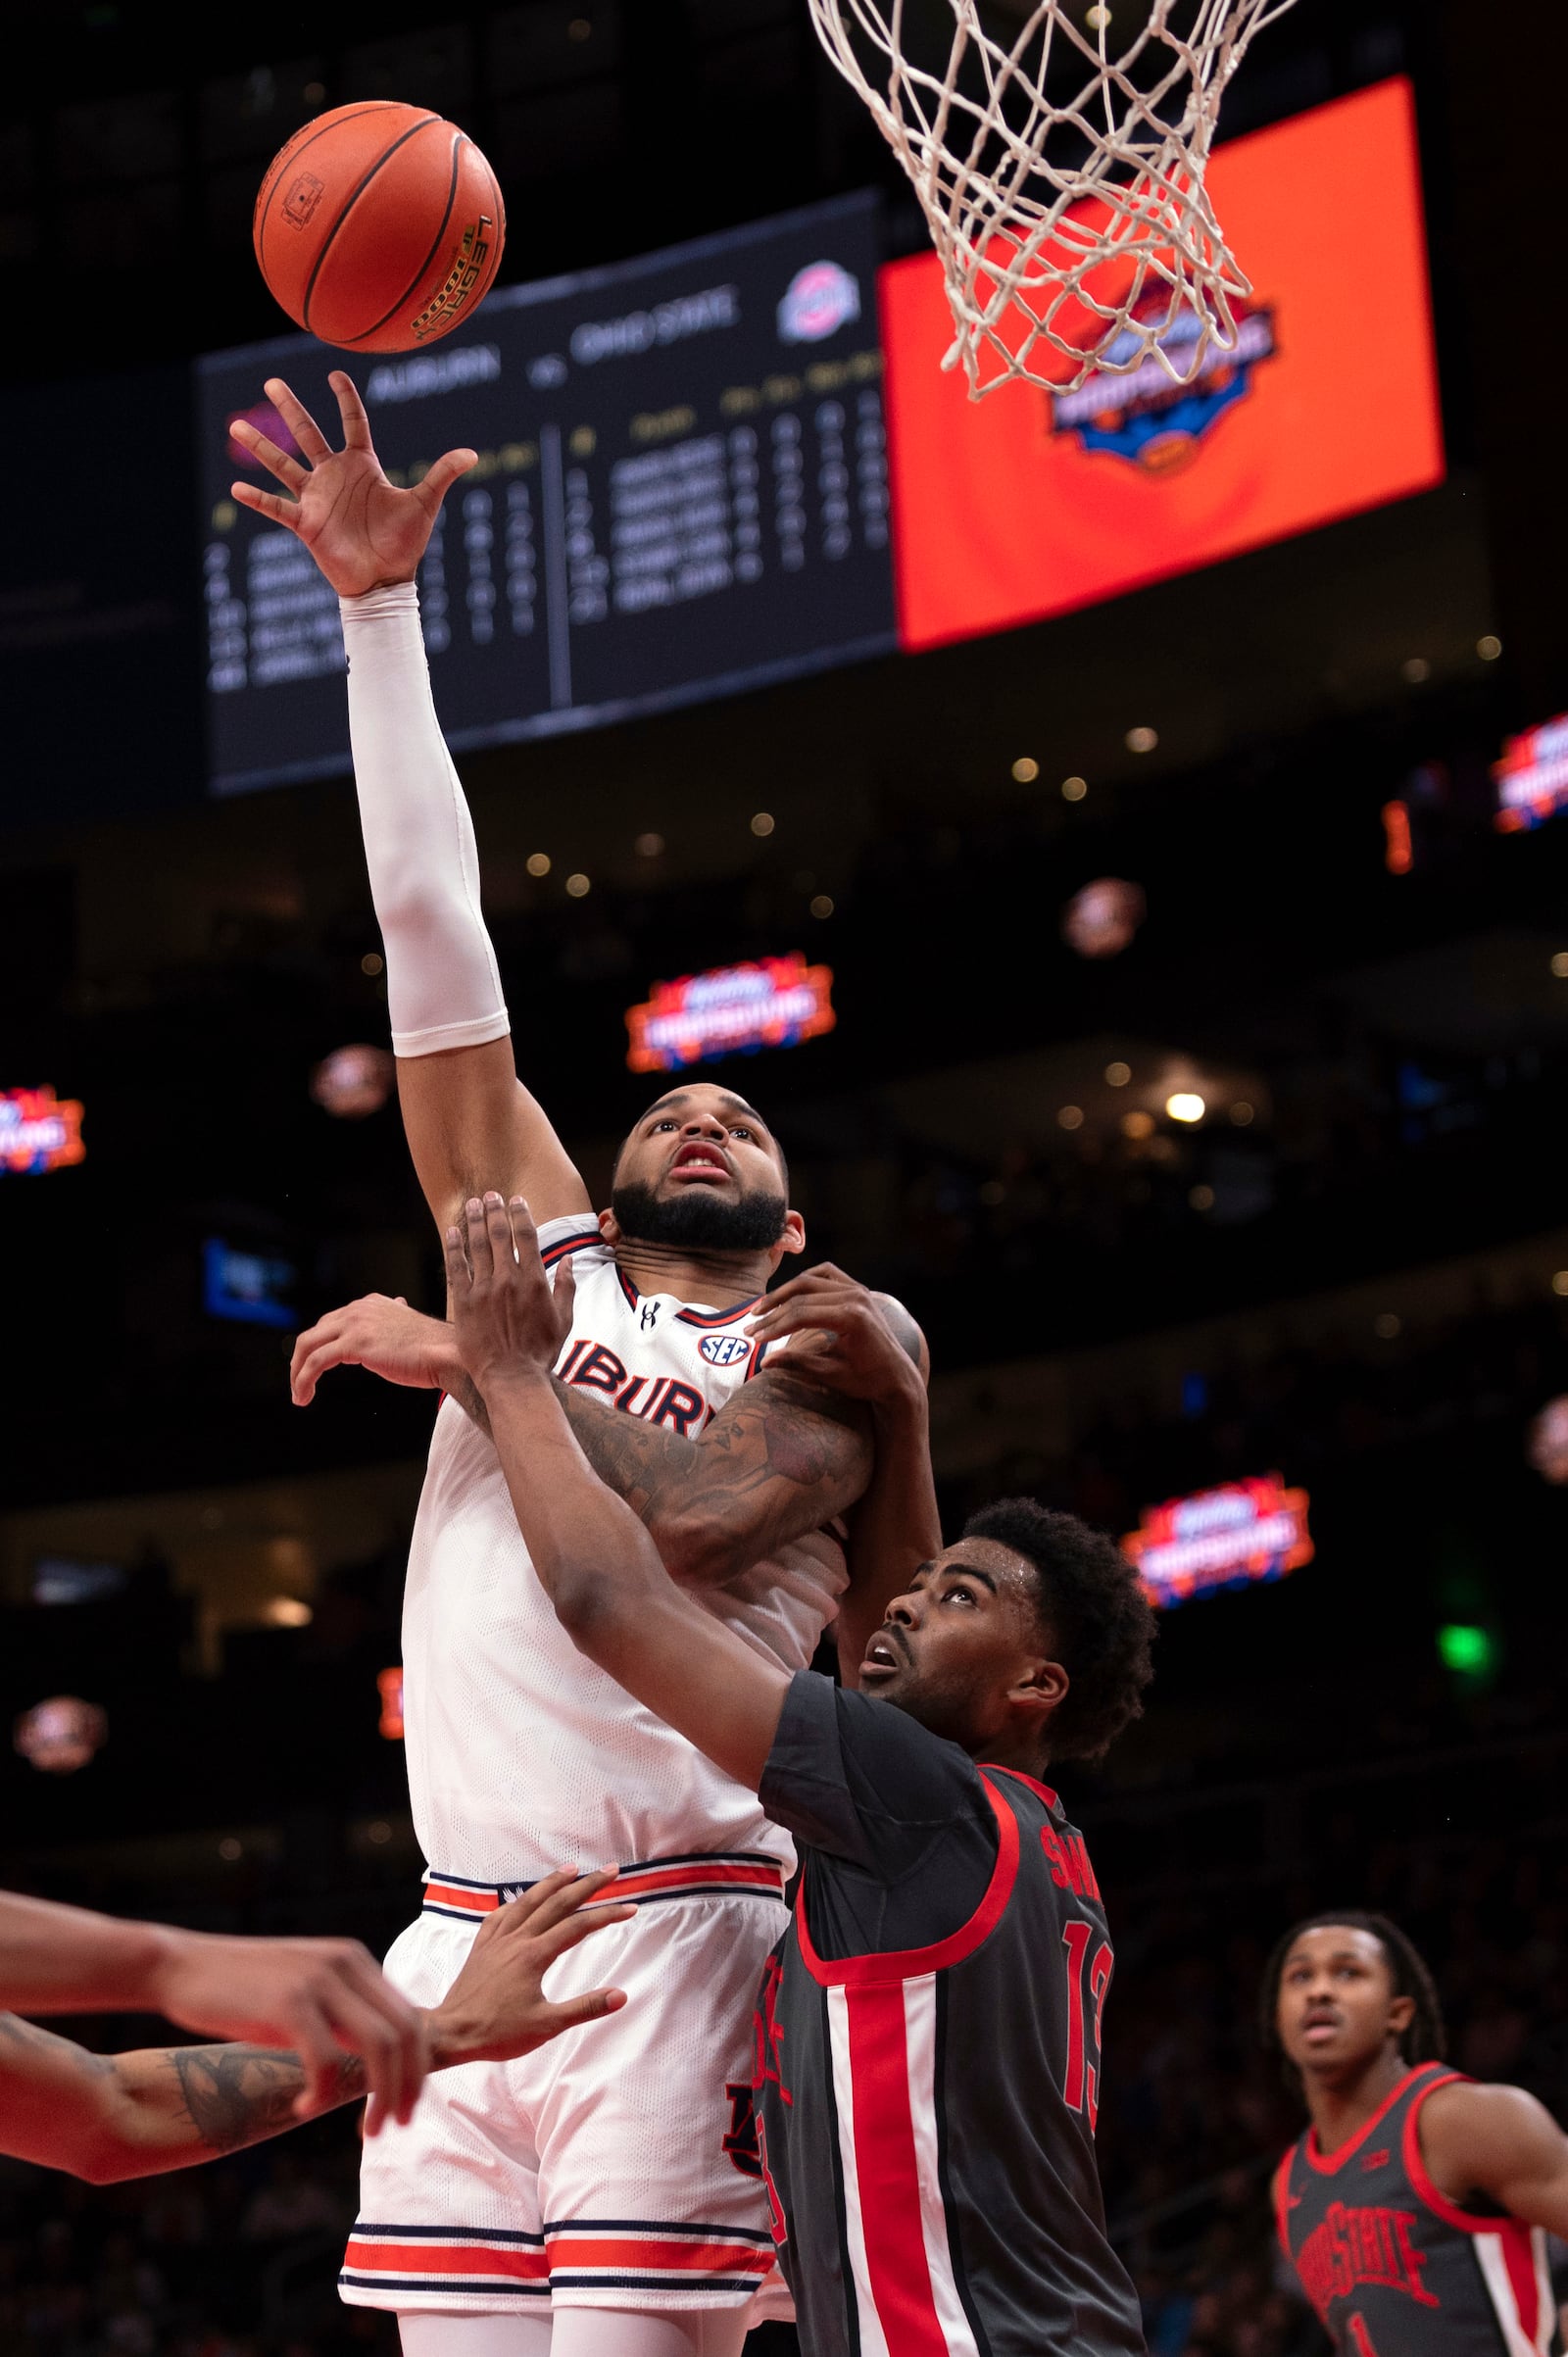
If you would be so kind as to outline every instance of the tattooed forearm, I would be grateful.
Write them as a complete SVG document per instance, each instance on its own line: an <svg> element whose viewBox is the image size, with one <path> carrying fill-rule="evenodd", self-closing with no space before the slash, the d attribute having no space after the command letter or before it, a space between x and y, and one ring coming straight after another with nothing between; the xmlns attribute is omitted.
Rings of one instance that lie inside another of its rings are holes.
<svg viewBox="0 0 1568 2357"><path fill-rule="evenodd" d="M165 2058L177 2076L181 2103L205 2150L215 2154L227 2153L270 2136L295 2124L294 2104L307 2084L298 2054L237 2043L171 2049ZM345 2056L336 2068L328 2100L321 2108L330 2109L366 2093L365 2066L358 2056Z"/></svg>
<svg viewBox="0 0 1568 2357"><path fill-rule="evenodd" d="M556 1380L553 1388L593 1472L649 1527L672 1575L722 1584L846 1507L862 1492L871 1470L870 1417L858 1402L771 1370L749 1385L694 1439L618 1409L603 1395ZM450 1395L487 1435L491 1426L482 1397L466 1374L449 1380Z"/></svg>
<svg viewBox="0 0 1568 2357"><path fill-rule="evenodd" d="M672 1575L709 1584L732 1579L850 1504L870 1478L871 1450L868 1416L859 1405L781 1374L764 1374L729 1402L696 1440L620 1413L593 1396L557 1386L572 1429L596 1473L649 1527Z"/></svg>

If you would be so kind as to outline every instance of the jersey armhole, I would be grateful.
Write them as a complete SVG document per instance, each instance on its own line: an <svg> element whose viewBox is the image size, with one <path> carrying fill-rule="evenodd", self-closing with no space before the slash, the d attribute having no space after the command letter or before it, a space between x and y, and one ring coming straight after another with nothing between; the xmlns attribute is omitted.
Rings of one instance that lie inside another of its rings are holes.
<svg viewBox="0 0 1568 2357"><path fill-rule="evenodd" d="M812 1980L825 1987L884 1987L951 1968L974 1952L995 1930L1012 1894L1019 1865L1020 1840L1018 1821L987 1776L980 1779L998 1822L998 1850L986 1891L970 1920L943 1940L915 1949L874 1951L836 1961L820 1958L810 1937L805 1879L797 1898L795 1916L797 1949Z"/></svg>
<svg viewBox="0 0 1568 2357"><path fill-rule="evenodd" d="M1419 2137L1419 2114L1430 2096L1444 2087L1468 2084L1466 2074L1451 2070L1433 2079L1416 2091L1406 2115L1402 2135L1402 2157L1407 2177L1418 2197L1444 2222L1466 2234L1494 2234L1508 2222L1505 2214L1487 2216L1467 2212L1438 2188L1426 2167Z"/></svg>

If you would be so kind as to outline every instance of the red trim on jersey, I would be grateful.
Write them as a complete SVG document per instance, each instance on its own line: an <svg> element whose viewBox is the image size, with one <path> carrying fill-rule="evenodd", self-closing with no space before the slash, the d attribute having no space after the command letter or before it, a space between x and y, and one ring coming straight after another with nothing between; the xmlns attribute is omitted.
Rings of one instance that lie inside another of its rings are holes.
<svg viewBox="0 0 1568 2357"><path fill-rule="evenodd" d="M817 1984L860 1989L886 1988L919 1976L950 1968L973 1953L994 1931L1010 1898L1016 1878L1020 1844L1017 1819L984 1774L981 1778L999 1824L998 1853L986 1893L969 1921L944 1940L921 1948L864 1954L838 1961L822 1960L813 1946L808 1926L806 1886L804 1880L796 1900L795 1923L801 1958Z"/></svg>
<svg viewBox="0 0 1568 2357"><path fill-rule="evenodd" d="M1309 2128L1301 2142L1301 2148L1308 2165L1319 2175L1333 2175L1359 2148L1395 2103L1404 2095L1420 2073L1433 2068L1429 2063L1414 2067L1405 2073L1360 2129L1331 2155L1324 2155L1319 2144L1315 2125Z"/></svg>
<svg viewBox="0 0 1568 2357"><path fill-rule="evenodd" d="M557 2275L590 2269L709 2275L764 2275L773 2264L772 2250L754 2240L719 2241L682 2240L606 2234L570 2229L546 2234L551 2267Z"/></svg>
<svg viewBox="0 0 1568 2357"><path fill-rule="evenodd" d="M495 1911L501 1903L498 1891L492 1890L460 1889L433 1880L423 1884L423 1903L434 1903L477 1916Z"/></svg>
<svg viewBox="0 0 1568 2357"><path fill-rule="evenodd" d="M1514 2222L1506 2213L1485 2216L1466 2212L1437 2187L1426 2168L1419 2137L1419 2114L1429 2096L1441 2087L1456 2084L1471 2084L1466 2074L1447 2070L1420 2090L1410 2108L1403 2129L1402 2157L1408 2178L1419 2198L1444 2222L1467 2234L1498 2233Z"/></svg>
<svg viewBox="0 0 1568 2357"><path fill-rule="evenodd" d="M616 1275L624 1298L628 1305L634 1308L638 1306L641 1297L636 1285L616 1263Z"/></svg>
<svg viewBox="0 0 1568 2357"><path fill-rule="evenodd" d="M345 2256L345 2266L393 2276L414 2275L486 2276L547 2283L551 2266L543 2247L496 2247L483 2244L381 2241L369 2242L351 2234Z"/></svg>
<svg viewBox="0 0 1568 2357"><path fill-rule="evenodd" d="M1496 2227L1521 2328L1533 2346L1537 2346L1542 2316L1533 2229L1522 2220L1509 2216Z"/></svg>
<svg viewBox="0 0 1568 2357"><path fill-rule="evenodd" d="M708 1329L719 1327L735 1322L755 1309L763 1297L759 1295L724 1310L703 1311L688 1307L677 1313L677 1321Z"/></svg>
<svg viewBox="0 0 1568 2357"><path fill-rule="evenodd" d="M549 1269L564 1257L594 1245L604 1246L606 1240L598 1228L567 1236L541 1251L540 1257L543 1266Z"/></svg>
<svg viewBox="0 0 1568 2357"><path fill-rule="evenodd" d="M854 2148L863 2244L873 2307L887 2346L901 2357L948 2357L949 2342L936 2312L922 2223L921 2193L910 2094L907 2038L903 1988L897 1986L856 1987L847 1995L850 2060L854 2097Z"/></svg>
<svg viewBox="0 0 1568 2357"><path fill-rule="evenodd" d="M982 1772L988 1771L1011 1776L1031 1789L1053 1812L1059 1810L1061 1805L1057 1793L1025 1772L1014 1768L1003 1767L999 1763L982 1762Z"/></svg>

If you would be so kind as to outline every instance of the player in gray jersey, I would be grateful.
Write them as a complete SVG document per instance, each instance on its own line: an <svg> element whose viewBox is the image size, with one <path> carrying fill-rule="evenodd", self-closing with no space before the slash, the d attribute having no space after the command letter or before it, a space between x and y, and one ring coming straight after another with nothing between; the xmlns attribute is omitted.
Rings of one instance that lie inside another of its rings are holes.
<svg viewBox="0 0 1568 2357"><path fill-rule="evenodd" d="M1265 1977L1261 2015L1265 2039L1281 2052L1311 2115L1309 2127L1281 2162L1273 2185L1280 2244L1333 2343L1345 2357L1559 2357L1563 2347L1547 2268L1546 2234L1568 2237L1568 2139L1537 2099L1519 2087L1478 2085L1446 2065L1442 2011L1425 1964L1399 1929L1380 1914L1327 1912L1295 1927L1279 1943Z"/></svg>
<svg viewBox="0 0 1568 2357"><path fill-rule="evenodd" d="M1101 1893L1083 1843L1043 1776L1054 1759L1100 1756L1142 1704L1153 1621L1133 1570L1111 1541L1022 1499L987 1509L932 1560L903 1565L906 1581L847 1689L769 1659L681 1593L632 1513L591 1471L550 1384L559 1322L525 1203L491 1193L446 1233L457 1348L486 1405L497 1449L537 1573L577 1648L732 1776L801 1839L804 1874L794 1921L770 1958L760 1999L753 2079L733 2085L730 2152L737 2168L764 2172L781 2261L796 2296L806 2357L1137 2357L1144 2347L1134 2287L1107 2241L1094 2150L1102 2015L1113 1960ZM875 1399L897 1350L879 1319L841 1298L830 1309L800 1296L760 1313L756 1332L822 1337L820 1366L853 1395Z"/></svg>

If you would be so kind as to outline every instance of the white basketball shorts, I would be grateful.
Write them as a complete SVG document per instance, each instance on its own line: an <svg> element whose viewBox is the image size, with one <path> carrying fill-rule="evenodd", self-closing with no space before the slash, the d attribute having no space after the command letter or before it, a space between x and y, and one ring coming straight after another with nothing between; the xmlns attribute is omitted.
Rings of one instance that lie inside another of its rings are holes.
<svg viewBox="0 0 1568 2357"><path fill-rule="evenodd" d="M750 2302L773 2270L774 2246L763 2186L747 2152L753 2059L753 2014L764 1963L788 1925L777 1860L756 1853L651 1861L624 1869L612 1895L637 1900L637 1915L597 1933L551 1968L546 1992L557 1999L603 1985L623 1988L628 2000L620 2012L565 2033L514 2063L463 2065L430 2076L408 2126L389 2125L364 2147L360 2210L339 2281L344 2301L394 2310L547 2313L553 2304L643 2310L733 2307ZM435 2006L454 1981L484 1914L520 1886L486 1886L430 1873L422 1916L394 1941L386 1973L416 2005Z"/></svg>

